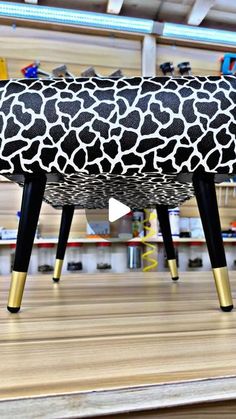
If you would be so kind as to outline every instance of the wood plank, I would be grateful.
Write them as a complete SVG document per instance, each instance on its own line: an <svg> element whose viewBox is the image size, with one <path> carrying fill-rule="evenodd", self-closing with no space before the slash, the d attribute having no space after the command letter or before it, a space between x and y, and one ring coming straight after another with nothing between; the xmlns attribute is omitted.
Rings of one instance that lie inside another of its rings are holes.
<svg viewBox="0 0 236 419"><path fill-rule="evenodd" d="M200 25L207 15L210 9L211 9L215 2L215 0L195 0L191 10L187 18L187 24L196 26Z"/></svg>
<svg viewBox="0 0 236 419"><path fill-rule="evenodd" d="M222 419L222 417L229 419L235 419L236 401L232 400L233 401L219 402L209 403L195 404L191 406L184 406L172 408L168 408L149 411L141 412L130 412L126 414L109 415L109 419L154 419L158 418L165 419L185 419L183 418L192 419L201 419L207 417L214 417L214 419ZM104 416L100 416L96 419L104 419Z"/></svg>
<svg viewBox="0 0 236 419"><path fill-rule="evenodd" d="M164 407L203 402L228 400L236 398L236 326L236 311L224 313L219 310L213 281L209 273L182 273L179 284L170 282L169 275L164 273L135 273L126 274L69 275L63 278L60 284L52 284L49 276L30 277L27 282L22 311L16 315L10 315L5 309L9 279L3 276L0 281L1 300L0 305L0 323L1 327L0 348L1 353L0 418L11 417L17 418L23 414L25 419L29 418L33 411L46 417L78 417ZM236 285L236 273L231 273L233 290Z"/></svg>
<svg viewBox="0 0 236 419"><path fill-rule="evenodd" d="M145 35L143 40L142 51L142 76L145 77L155 77L156 75L156 37L153 35Z"/></svg>
<svg viewBox="0 0 236 419"><path fill-rule="evenodd" d="M119 14L123 5L124 1L125 0L108 0L107 7L107 13L115 14Z"/></svg>
<svg viewBox="0 0 236 419"><path fill-rule="evenodd" d="M14 31L11 27L0 26L1 34L0 42L1 56L7 59L9 74L10 77L22 77L20 70L25 66L36 60L40 61L42 69L51 72L53 68L64 63L67 65L69 70L77 76L88 67L93 66L98 73L105 76L120 68L125 75L140 75L141 63L141 45L139 41L120 39L113 37L106 37L81 34L63 33L47 30L42 30L17 27Z"/></svg>

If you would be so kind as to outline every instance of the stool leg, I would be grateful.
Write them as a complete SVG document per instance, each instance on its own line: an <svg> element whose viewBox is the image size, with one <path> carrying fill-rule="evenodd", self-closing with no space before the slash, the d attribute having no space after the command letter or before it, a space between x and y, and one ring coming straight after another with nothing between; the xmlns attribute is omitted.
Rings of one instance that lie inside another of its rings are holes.
<svg viewBox="0 0 236 419"><path fill-rule="evenodd" d="M15 258L13 267L11 283L8 301L8 310L13 313L15 313L19 311L23 294L26 277L36 230L40 211L46 184L46 176L42 175L41 177L27 176L24 183L20 218L17 238L16 247Z"/></svg>
<svg viewBox="0 0 236 419"><path fill-rule="evenodd" d="M176 260L176 256L174 247L172 239L170 224L168 211L168 207L164 205L157 205L156 207L157 211L157 214L160 226L162 232L163 240L167 257L168 264L172 279L173 280L178 280L178 272Z"/></svg>
<svg viewBox="0 0 236 419"><path fill-rule="evenodd" d="M56 258L53 277L53 281L58 282L60 279L63 262L70 230L74 212L74 206L70 205L67 205L63 207L61 220L59 236L57 248Z"/></svg>
<svg viewBox="0 0 236 419"><path fill-rule="evenodd" d="M195 174L193 177L193 184L204 231L215 282L221 309L224 311L232 311L233 305L227 268L224 247L221 232L221 228L217 202L214 180L214 174L206 174Z"/></svg>

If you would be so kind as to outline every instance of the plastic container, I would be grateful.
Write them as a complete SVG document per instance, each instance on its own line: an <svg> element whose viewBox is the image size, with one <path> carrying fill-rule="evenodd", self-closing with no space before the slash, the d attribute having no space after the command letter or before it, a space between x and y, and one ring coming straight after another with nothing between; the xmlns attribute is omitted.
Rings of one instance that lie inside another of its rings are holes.
<svg viewBox="0 0 236 419"><path fill-rule="evenodd" d="M202 242L191 242L190 244L189 251L189 255L188 268L192 268L199 269L203 267L203 255Z"/></svg>
<svg viewBox="0 0 236 419"><path fill-rule="evenodd" d="M83 254L82 250L83 244L81 243L76 242L72 242L67 244L67 271L71 272L75 272L80 271L83 269Z"/></svg>
<svg viewBox="0 0 236 419"><path fill-rule="evenodd" d="M191 217L190 220L190 225L191 237L194 238L203 238L204 236L203 228L202 225L201 218L197 217Z"/></svg>
<svg viewBox="0 0 236 419"><path fill-rule="evenodd" d="M224 242L224 247L226 256L227 266L229 270L234 270L236 267L236 249L235 245L236 243L232 242Z"/></svg>
<svg viewBox="0 0 236 419"><path fill-rule="evenodd" d="M161 272L165 271L167 270L165 266L165 253L164 246L162 242L159 242L158 245L158 254L157 259L158 263L157 270Z"/></svg>
<svg viewBox="0 0 236 419"><path fill-rule="evenodd" d="M188 217L180 217L179 219L180 237L184 237L187 238L191 237L190 228L190 218Z"/></svg>
<svg viewBox="0 0 236 419"><path fill-rule="evenodd" d="M171 209L168 210L170 223L171 230L172 236L177 237L179 237L180 231L180 220L179 222L180 216L180 211L178 207Z"/></svg>
<svg viewBox="0 0 236 419"><path fill-rule="evenodd" d="M10 272L12 272L14 263L15 255L16 244L10 244Z"/></svg>
<svg viewBox="0 0 236 419"><path fill-rule="evenodd" d="M128 239L132 238L132 212L129 213L122 217L118 220L118 237L124 239Z"/></svg>
<svg viewBox="0 0 236 419"><path fill-rule="evenodd" d="M148 208L149 214L149 220L147 224L147 226L151 228L152 229L145 234L147 234L152 233L152 237L157 238L158 236L158 222L157 213L155 208L150 208L149 210ZM146 219L146 215L144 212L144 216Z"/></svg>
<svg viewBox="0 0 236 419"><path fill-rule="evenodd" d="M97 269L100 270L108 270L112 269L111 260L111 243L109 242L99 242L96 244L97 248Z"/></svg>
<svg viewBox="0 0 236 419"><path fill-rule="evenodd" d="M132 234L134 238L137 237L143 237L144 235L144 223L143 225L144 218L144 214L143 210L138 209L133 211L132 220Z"/></svg>
<svg viewBox="0 0 236 419"><path fill-rule="evenodd" d="M179 265L179 270L182 271L186 271L188 267L189 259L189 242L180 242L178 246Z"/></svg>
<svg viewBox="0 0 236 419"><path fill-rule="evenodd" d="M38 244L38 272L43 273L49 273L53 271L54 269L54 258L55 260L54 244L52 243L40 243L42 244Z"/></svg>
<svg viewBox="0 0 236 419"><path fill-rule="evenodd" d="M127 265L128 269L140 269L142 266L142 244L139 242L128 242L127 245Z"/></svg>
<svg viewBox="0 0 236 419"><path fill-rule="evenodd" d="M37 274L38 272L38 249L37 245L34 245L32 249L30 260L29 266L28 269L28 274L33 275Z"/></svg>

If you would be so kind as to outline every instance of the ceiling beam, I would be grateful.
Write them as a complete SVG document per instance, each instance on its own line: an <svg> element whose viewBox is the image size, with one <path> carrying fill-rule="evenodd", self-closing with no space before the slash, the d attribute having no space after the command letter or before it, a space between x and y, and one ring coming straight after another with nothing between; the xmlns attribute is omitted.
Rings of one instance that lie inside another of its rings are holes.
<svg viewBox="0 0 236 419"><path fill-rule="evenodd" d="M108 0L107 7L107 13L115 14L119 14L121 10L122 6L124 2L124 0Z"/></svg>
<svg viewBox="0 0 236 419"><path fill-rule="evenodd" d="M157 51L156 36L154 35L145 35L143 40L142 47L142 76L145 77L152 77L156 76L156 49Z"/></svg>
<svg viewBox="0 0 236 419"><path fill-rule="evenodd" d="M215 2L215 0L195 0L195 1L191 10L187 18L187 24L196 26L200 25Z"/></svg>

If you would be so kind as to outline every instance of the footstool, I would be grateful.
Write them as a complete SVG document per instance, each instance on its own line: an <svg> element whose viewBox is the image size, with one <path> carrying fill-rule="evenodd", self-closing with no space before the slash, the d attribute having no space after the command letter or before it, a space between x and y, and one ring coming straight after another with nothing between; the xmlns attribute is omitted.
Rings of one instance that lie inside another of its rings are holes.
<svg viewBox="0 0 236 419"><path fill-rule="evenodd" d="M28 79L0 81L0 174L23 186L23 195L16 250L8 303L9 312L16 313L20 308L26 277L42 200L63 211L62 216L55 265L54 280L59 281L74 208L102 208L108 206L108 200L112 197L133 208L156 206L172 280L178 279L178 274L168 215L168 207L175 207L195 195L197 200L221 308L229 312L233 307L219 217L215 188L215 184L236 172L236 122L236 78L232 76L188 77L123 78L119 79L105 78L49 79L40 80Z"/></svg>

